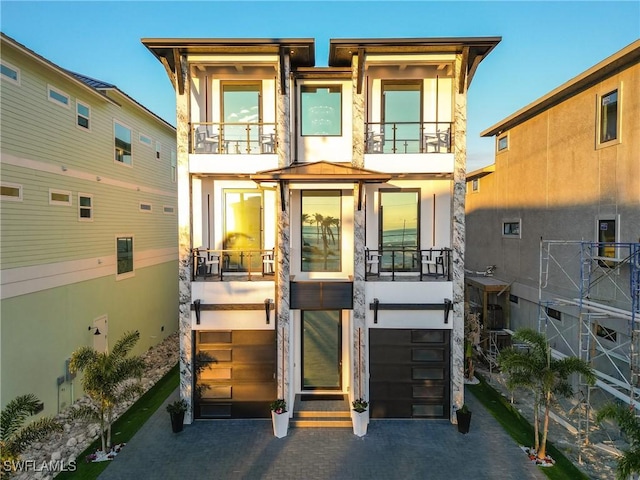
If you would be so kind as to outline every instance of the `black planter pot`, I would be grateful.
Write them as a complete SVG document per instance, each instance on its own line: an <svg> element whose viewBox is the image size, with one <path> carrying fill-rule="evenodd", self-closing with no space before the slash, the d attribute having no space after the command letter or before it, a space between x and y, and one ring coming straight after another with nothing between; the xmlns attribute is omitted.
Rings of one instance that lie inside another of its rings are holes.
<svg viewBox="0 0 640 480"><path fill-rule="evenodd" d="M185 414L184 412L180 412L178 413L171 413L170 415L171 419L172 431L175 433L181 432L183 429L184 416Z"/></svg>
<svg viewBox="0 0 640 480"><path fill-rule="evenodd" d="M471 412L462 412L459 410L456 411L457 422L458 432L465 434L469 432L471 417Z"/></svg>

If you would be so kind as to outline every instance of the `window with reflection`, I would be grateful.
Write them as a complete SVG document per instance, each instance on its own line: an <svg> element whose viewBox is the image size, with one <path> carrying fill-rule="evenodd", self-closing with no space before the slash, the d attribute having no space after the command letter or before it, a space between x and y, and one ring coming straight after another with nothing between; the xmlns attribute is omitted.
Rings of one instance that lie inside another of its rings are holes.
<svg viewBox="0 0 640 480"><path fill-rule="evenodd" d="M602 143L617 139L618 107L618 91L614 90L600 98L600 143Z"/></svg>
<svg viewBox="0 0 640 480"><path fill-rule="evenodd" d="M419 245L419 190L381 190L380 195L380 230L379 249L382 253L381 262L381 269L389 272L392 268L396 271L414 271L419 263L418 253Z"/></svg>
<svg viewBox="0 0 640 480"><path fill-rule="evenodd" d="M115 121L114 125L115 147L115 160L126 165L131 165L132 161L131 130L125 126Z"/></svg>
<svg viewBox="0 0 640 480"><path fill-rule="evenodd" d="M341 136L341 88L338 84L334 86L301 86L301 136Z"/></svg>
<svg viewBox="0 0 640 480"><path fill-rule="evenodd" d="M260 103L261 84L223 84L223 103L222 107L224 123L224 144L229 153L236 154L244 154L259 150L259 123L261 122Z"/></svg>
<svg viewBox="0 0 640 480"><path fill-rule="evenodd" d="M302 191L302 212L301 221L302 243L302 257L301 261L302 271L341 271L341 191L327 190L325 191Z"/></svg>
<svg viewBox="0 0 640 480"><path fill-rule="evenodd" d="M256 190L245 190L225 189L224 194L224 230L223 249L232 251L225 254L225 269L232 271L248 271L250 266L252 272L261 269L262 261L261 253L262 243L262 193Z"/></svg>
<svg viewBox="0 0 640 480"><path fill-rule="evenodd" d="M421 141L421 103L422 91L420 82L408 83L385 83L383 84L384 126L385 144L384 153L420 153ZM432 134L436 133L434 123Z"/></svg>

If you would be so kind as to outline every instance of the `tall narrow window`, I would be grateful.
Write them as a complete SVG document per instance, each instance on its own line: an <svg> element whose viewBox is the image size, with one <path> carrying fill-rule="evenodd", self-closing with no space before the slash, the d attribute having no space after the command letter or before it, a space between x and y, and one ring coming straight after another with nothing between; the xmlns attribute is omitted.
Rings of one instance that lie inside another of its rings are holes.
<svg viewBox="0 0 640 480"><path fill-rule="evenodd" d="M616 220L613 218L601 218L597 220L597 225L598 233L597 231L599 245L598 250L598 257L616 258L616 249L615 242L617 242L617 229Z"/></svg>
<svg viewBox="0 0 640 480"><path fill-rule="evenodd" d="M223 248L230 251L225 259L225 268L230 271L246 271L250 268L254 273L262 268L262 259L261 255L262 241L262 192L255 190L241 190L229 189L224 191L224 231Z"/></svg>
<svg viewBox="0 0 640 480"><path fill-rule="evenodd" d="M170 167L171 171L171 179L174 184L177 180L177 155L175 151L171 151L171 163Z"/></svg>
<svg viewBox="0 0 640 480"><path fill-rule="evenodd" d="M302 191L302 213L301 220L302 242L302 257L301 261L302 271L330 271L334 272L341 271L341 191L325 190L327 191Z"/></svg>
<svg viewBox="0 0 640 480"><path fill-rule="evenodd" d="M132 155L131 134L131 130L127 127L115 121L114 125L115 147L115 161L128 165L132 165Z"/></svg>
<svg viewBox="0 0 640 480"><path fill-rule="evenodd" d="M89 130L90 128L90 107L78 101L76 102L77 118L77 125L82 128Z"/></svg>
<svg viewBox="0 0 640 480"><path fill-rule="evenodd" d="M239 84L223 84L223 116L224 120L223 143L231 154L259 153L259 125L261 121L260 102L260 84L243 85Z"/></svg>
<svg viewBox="0 0 640 480"><path fill-rule="evenodd" d="M420 153L421 146L422 92L421 83L385 83L383 85L383 115L385 144L384 153ZM437 135L436 122L424 125L425 135Z"/></svg>
<svg viewBox="0 0 640 480"><path fill-rule="evenodd" d="M301 136L341 136L341 117L342 113L341 106L342 101L341 88L338 84L334 86L301 86Z"/></svg>
<svg viewBox="0 0 640 480"><path fill-rule="evenodd" d="M382 190L380 194L380 228L379 249L382 253L381 264L381 269L390 272L392 268L396 271L413 271L417 267L414 263L419 245L419 190L388 191Z"/></svg>
<svg viewBox="0 0 640 480"><path fill-rule="evenodd" d="M122 237L117 237L116 241L117 257L117 276L132 274L134 269L133 260L133 236L124 236Z"/></svg>
<svg viewBox="0 0 640 480"><path fill-rule="evenodd" d="M600 143L608 142L618 138L618 91L615 90L605 95L600 98Z"/></svg>

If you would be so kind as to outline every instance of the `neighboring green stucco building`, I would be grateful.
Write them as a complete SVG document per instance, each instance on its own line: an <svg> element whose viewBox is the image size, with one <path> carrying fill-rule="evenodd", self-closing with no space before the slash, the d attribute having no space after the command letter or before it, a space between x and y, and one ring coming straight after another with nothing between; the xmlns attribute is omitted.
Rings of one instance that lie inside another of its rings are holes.
<svg viewBox="0 0 640 480"><path fill-rule="evenodd" d="M178 329L178 292L176 153L175 128L126 95L115 86L64 70L2 33L0 85L1 177L0 215L1 319L1 406L19 394L34 393L44 402L44 414L56 413L82 395L78 380L69 375L65 363L75 349L86 344L102 350L115 342L126 330L140 330L141 338L134 353L142 353Z"/></svg>

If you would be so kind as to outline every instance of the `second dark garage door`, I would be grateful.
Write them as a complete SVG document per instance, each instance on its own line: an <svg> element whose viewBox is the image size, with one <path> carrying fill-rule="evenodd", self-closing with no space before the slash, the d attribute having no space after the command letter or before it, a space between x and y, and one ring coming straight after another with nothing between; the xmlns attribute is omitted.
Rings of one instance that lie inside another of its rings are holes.
<svg viewBox="0 0 640 480"><path fill-rule="evenodd" d="M404 329L370 329L370 410L372 418L448 418L450 398L450 330Z"/></svg>

